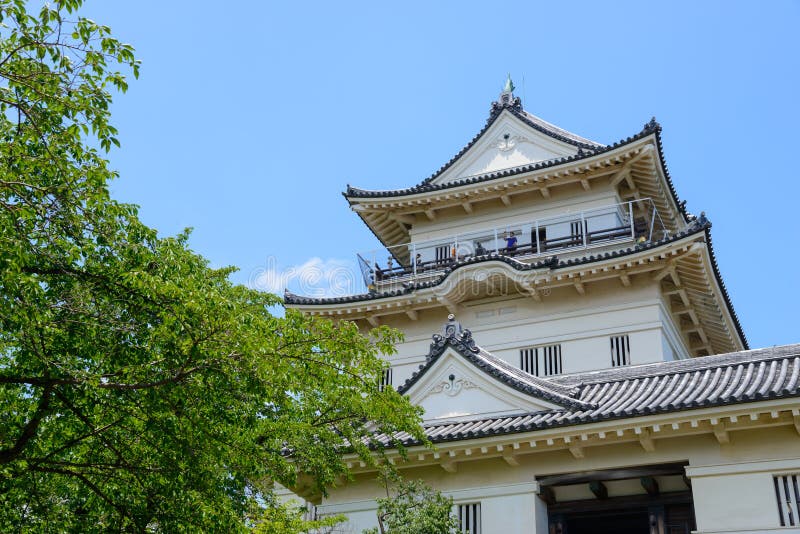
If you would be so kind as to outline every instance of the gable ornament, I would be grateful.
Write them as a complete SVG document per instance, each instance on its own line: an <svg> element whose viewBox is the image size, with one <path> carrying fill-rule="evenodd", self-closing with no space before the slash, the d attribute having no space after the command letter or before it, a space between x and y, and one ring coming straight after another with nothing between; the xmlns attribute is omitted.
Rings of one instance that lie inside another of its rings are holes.
<svg viewBox="0 0 800 534"><path fill-rule="evenodd" d="M501 152L507 152L512 150L516 147L518 143L527 142L531 141L524 136L507 134L505 134L496 138L492 145L493 148L495 148Z"/></svg>
<svg viewBox="0 0 800 534"><path fill-rule="evenodd" d="M430 390L428 394L433 394L442 393L442 392L448 396L453 397L459 394L463 389L473 389L478 387L476 384L465 378L456 379L454 374L450 374L448 380L440 382Z"/></svg>

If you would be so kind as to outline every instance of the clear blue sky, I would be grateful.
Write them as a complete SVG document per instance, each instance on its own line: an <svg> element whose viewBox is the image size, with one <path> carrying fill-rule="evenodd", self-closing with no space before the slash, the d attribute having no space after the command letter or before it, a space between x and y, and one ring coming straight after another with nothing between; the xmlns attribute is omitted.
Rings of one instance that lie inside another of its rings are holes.
<svg viewBox="0 0 800 534"><path fill-rule="evenodd" d="M192 247L215 264L241 267L234 280L245 283L267 267L281 272L319 257L321 266L348 265L356 251L373 248L377 243L340 195L347 183L375 189L411 186L429 175L455 153L481 128L508 72L512 74L527 111L584 136L609 144L637 132L654 114L662 125L666 158L680 197L687 200L690 212L706 211L714 224L713 237L721 270L752 347L797 342L800 289L795 273L800 253L800 174L797 170L800 80L800 5L799 1L617 2L265 2L89 1L84 14L111 26L120 38L135 45L143 65L141 78L114 103L114 120L121 132L122 148L111 153L112 164L122 175L112 188L117 199L141 205L142 220L167 235L193 226Z"/></svg>

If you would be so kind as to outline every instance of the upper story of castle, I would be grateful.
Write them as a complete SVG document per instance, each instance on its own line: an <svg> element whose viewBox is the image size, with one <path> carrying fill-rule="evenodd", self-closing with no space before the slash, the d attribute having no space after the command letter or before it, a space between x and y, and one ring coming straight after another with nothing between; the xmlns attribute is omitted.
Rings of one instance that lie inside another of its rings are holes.
<svg viewBox="0 0 800 534"><path fill-rule="evenodd" d="M361 260L374 272L376 289L405 280L397 275L436 271L451 261L498 252L522 261L554 254L562 256L630 241L653 241L684 229L689 221L672 189L661 154L658 124L651 120L639 134L613 145L604 145L567 132L523 110L520 99L514 95L510 78L497 101L493 102L486 125L460 152L430 177L415 186L403 190L377 191L348 187L344 197L390 253L385 258L365 252Z"/></svg>
<svg viewBox="0 0 800 534"><path fill-rule="evenodd" d="M363 293L330 298L310 298L287 293L285 303L308 313L363 322L364 327L387 323L413 333L418 326L425 337L446 313L474 314L473 330L504 309L517 309L522 330L557 313L589 313L635 299L655 303L671 340L670 354L685 357L742 350L747 344L722 281L711 246L710 224L704 216L688 215L675 190L664 160L659 126L653 118L637 133L616 143L604 144L570 133L525 111L509 77L498 99L492 103L487 122L466 146L430 177L407 189L375 191L348 186L344 197L385 248L358 255L366 289ZM573 328L591 329L585 320Z"/></svg>

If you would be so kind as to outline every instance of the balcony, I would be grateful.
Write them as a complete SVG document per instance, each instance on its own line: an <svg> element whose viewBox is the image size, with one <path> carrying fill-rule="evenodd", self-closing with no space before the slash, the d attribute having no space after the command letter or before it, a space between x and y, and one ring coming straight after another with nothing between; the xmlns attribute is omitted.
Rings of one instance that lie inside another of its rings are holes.
<svg viewBox="0 0 800 534"><path fill-rule="evenodd" d="M530 263L552 255L566 256L581 255L582 251L599 248L613 249L661 239L669 234L651 199L641 199L557 216L454 235L443 238L409 243L357 255L365 284L369 290L387 290L396 285L433 279L457 262L474 257L497 255L511 257L522 262Z"/></svg>

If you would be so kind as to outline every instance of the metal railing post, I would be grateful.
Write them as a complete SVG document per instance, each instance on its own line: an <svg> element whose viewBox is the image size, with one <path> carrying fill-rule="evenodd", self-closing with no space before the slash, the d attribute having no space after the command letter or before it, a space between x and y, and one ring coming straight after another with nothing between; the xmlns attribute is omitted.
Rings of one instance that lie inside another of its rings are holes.
<svg viewBox="0 0 800 534"><path fill-rule="evenodd" d="M535 234L536 250L536 254L541 253L540 243L539 232L539 227L538 220L536 220L534 224L535 228Z"/></svg>
<svg viewBox="0 0 800 534"><path fill-rule="evenodd" d="M585 219L585 212L581 211L581 230L583 246L585 249L587 245L587 231Z"/></svg>
<svg viewBox="0 0 800 534"><path fill-rule="evenodd" d="M633 213L633 201L629 201L628 203L629 211L629 217L630 227L632 239L636 240L635 231Z"/></svg>
<svg viewBox="0 0 800 534"><path fill-rule="evenodd" d="M654 227L656 212L656 208L652 200L650 202L652 208L652 212L650 228L649 230L648 241L652 241L652 238Z"/></svg>
<svg viewBox="0 0 800 534"><path fill-rule="evenodd" d="M415 243L412 243L411 260L412 258L412 272L414 277L416 277L417 273L417 265L416 250Z"/></svg>

